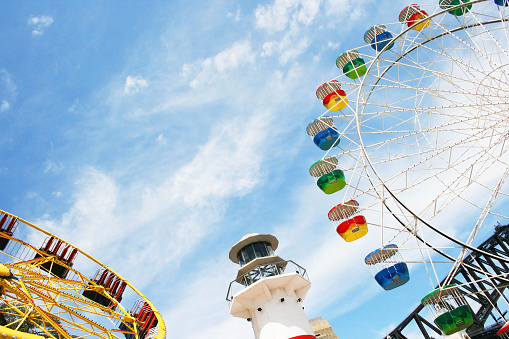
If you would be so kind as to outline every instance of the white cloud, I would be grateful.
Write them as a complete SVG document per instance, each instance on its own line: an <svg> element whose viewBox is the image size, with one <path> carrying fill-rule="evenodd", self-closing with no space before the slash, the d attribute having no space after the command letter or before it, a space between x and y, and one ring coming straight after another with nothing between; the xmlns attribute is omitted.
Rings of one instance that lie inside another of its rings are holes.
<svg viewBox="0 0 509 339"><path fill-rule="evenodd" d="M262 6L264 5L259 5L255 11L256 25L259 28L263 28L272 33L285 30L290 23L301 23L305 25L310 25L318 13L320 8L321 0L308 0L304 1L296 0L276 0L273 4Z"/></svg>
<svg viewBox="0 0 509 339"><path fill-rule="evenodd" d="M161 145L166 145L167 143L167 142L166 138L165 138L163 133L162 133L157 136L156 141Z"/></svg>
<svg viewBox="0 0 509 339"><path fill-rule="evenodd" d="M78 104L79 106L79 99L77 99L79 98L75 99L71 106L68 108L68 112L70 113L74 113L76 112L76 108Z"/></svg>
<svg viewBox="0 0 509 339"><path fill-rule="evenodd" d="M272 55L273 54L274 46L278 45L277 44L277 42L273 41L268 41L264 43L263 43L261 56L266 56L268 57Z"/></svg>
<svg viewBox="0 0 509 339"><path fill-rule="evenodd" d="M198 152L189 162L173 172L166 174L162 173L162 184L146 182L144 177L130 178L128 186L120 184L127 179L92 168L87 169L77 183L73 206L60 218L54 219L47 216L36 223L58 235L110 265L120 272L126 272L125 277L138 287L148 283L142 276L158 274L172 266L178 266L203 238L212 231L223 216L229 199L246 195L262 182L261 164L265 153L264 146L266 138L268 117L263 113L247 119L235 119L215 127L209 139L198 148ZM134 156L128 162L142 161ZM157 259L157 266L147 264ZM129 247L125 246L126 239L131 239ZM138 268L136 273L131 271L132 266ZM146 251L146 245L150 244L151 251ZM160 134L157 139L164 140L164 135Z"/></svg>
<svg viewBox="0 0 509 339"><path fill-rule="evenodd" d="M50 16L43 16L35 17L37 16L33 16L28 19L28 24L33 27L32 34L33 35L35 36L44 34L45 29L52 25L53 21L54 21L52 17Z"/></svg>
<svg viewBox="0 0 509 339"><path fill-rule="evenodd" d="M186 283L182 285L180 292L182 299L173 304L170 310L163 314L167 328L172 329L172 337L179 338L188 338L199 339L216 338L233 339L254 337L251 324L244 319L232 317L229 313L228 305L225 299L229 283L235 278L238 267L229 261L226 255L218 258L209 258L200 264L190 277L186 277ZM196 312L196 305L199 305L200 311Z"/></svg>
<svg viewBox="0 0 509 339"><path fill-rule="evenodd" d="M299 12L297 17L299 22L300 22L306 25L311 25L314 19L320 10L321 0L305 0L307 1L302 1L302 7Z"/></svg>
<svg viewBox="0 0 509 339"><path fill-rule="evenodd" d="M279 41L274 40L268 41L263 43L262 47L262 51L260 55L263 57L269 57L275 54L279 56L279 62L284 65L290 61L295 59L302 54L306 52L310 45L310 39L305 35L297 28L296 28L286 33Z"/></svg>
<svg viewBox="0 0 509 339"><path fill-rule="evenodd" d="M291 36L289 35L285 36L278 46L281 53L279 60L282 64L285 64L301 55L301 54L305 53L310 45L310 40L305 36L298 38L298 34Z"/></svg>
<svg viewBox="0 0 509 339"><path fill-rule="evenodd" d="M291 16L292 15L291 10L297 7L300 2L297 0L277 0L271 5L258 5L258 6L255 12L256 22L256 26L259 28L264 28L270 32L283 31L287 26Z"/></svg>
<svg viewBox="0 0 509 339"><path fill-rule="evenodd" d="M341 43L339 42L328 41L327 43L327 47L334 50L338 50L341 45Z"/></svg>
<svg viewBox="0 0 509 339"><path fill-rule="evenodd" d="M0 98L2 98L0 105L0 111L6 111L10 109L12 102L16 99L17 95L17 87L13 81L10 74L4 69L0 69Z"/></svg>
<svg viewBox="0 0 509 339"><path fill-rule="evenodd" d="M142 89L148 87L148 81L141 76L127 76L125 81L124 88L124 93L129 94L133 93L137 93Z"/></svg>
<svg viewBox="0 0 509 339"><path fill-rule="evenodd" d="M220 52L213 57L201 61L196 65L185 64L182 68L181 74L186 75L190 74L190 69L200 69L194 79L190 81L190 86L193 88L197 88L211 83L218 79L218 78L226 76L226 73L248 64L253 64L255 61L255 56L253 52L249 41L245 40L246 41L237 41L230 47Z"/></svg>
<svg viewBox="0 0 509 339"><path fill-rule="evenodd" d="M51 160L47 160L45 163L45 167L44 172L46 173L53 172L51 173L56 173L60 172L64 169L64 165L60 162Z"/></svg>
<svg viewBox="0 0 509 339"><path fill-rule="evenodd" d="M0 111L7 111L10 107L10 105L8 101L4 100L3 99L0 105Z"/></svg>
<svg viewBox="0 0 509 339"><path fill-rule="evenodd" d="M259 114L247 120L237 119L224 123L205 144L198 147L198 152L188 164L182 167L162 185L155 190L146 191L144 199L144 206L153 213L160 213L173 203L180 202L189 207L201 207L209 205L214 202L228 197L245 195L259 183L261 174L260 169L263 152L261 152L266 134L266 126L270 122L266 114Z"/></svg>
<svg viewBox="0 0 509 339"><path fill-rule="evenodd" d="M234 13L228 12L227 15L227 17L234 18L235 23L236 22L240 21L241 17L241 12L240 8Z"/></svg>

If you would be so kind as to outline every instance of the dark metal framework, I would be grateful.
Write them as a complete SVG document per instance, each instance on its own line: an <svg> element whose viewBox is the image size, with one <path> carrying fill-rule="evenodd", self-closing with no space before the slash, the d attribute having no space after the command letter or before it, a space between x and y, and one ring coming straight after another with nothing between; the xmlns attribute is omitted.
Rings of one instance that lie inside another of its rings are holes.
<svg viewBox="0 0 509 339"><path fill-rule="evenodd" d="M509 256L509 225L499 226L495 227L495 233L489 238L476 248L482 251L473 251L464 259L463 263L447 283L453 283L460 285L460 289L467 298L474 312L474 324L467 329L467 333L472 339L497 338L496 332L509 318L505 318L506 310L501 309L497 303L501 297L508 306L509 302L504 294L505 289L509 286L509 264L485 253L492 254L506 260ZM409 315L392 331L383 339L408 339L402 332L410 324L414 321L425 339L440 338L442 333L433 322L426 319L419 314L425 307L420 303L417 308ZM496 322L492 325L485 328L485 323L490 317ZM446 283L445 278L442 284Z"/></svg>

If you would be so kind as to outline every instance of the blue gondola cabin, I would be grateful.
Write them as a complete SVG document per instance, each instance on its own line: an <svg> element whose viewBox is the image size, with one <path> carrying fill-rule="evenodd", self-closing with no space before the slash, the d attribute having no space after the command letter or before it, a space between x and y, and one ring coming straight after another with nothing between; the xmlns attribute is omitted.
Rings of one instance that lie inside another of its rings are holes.
<svg viewBox="0 0 509 339"><path fill-rule="evenodd" d="M369 44L372 48L378 52L382 51L385 47L385 50L390 50L394 45L392 33L388 31L384 25L375 25L366 31L364 37L365 42Z"/></svg>
<svg viewBox="0 0 509 339"><path fill-rule="evenodd" d="M366 256L365 262L371 269L378 284L386 290L391 290L403 285L408 282L410 278L407 264L403 262L403 258L399 252L397 244L390 244L382 248L375 250Z"/></svg>
<svg viewBox="0 0 509 339"><path fill-rule="evenodd" d="M330 117L322 117L315 120L308 125L306 130L308 134L313 138L313 142L322 150L326 151L339 144L340 140L340 136L338 132L333 124L333 119Z"/></svg>

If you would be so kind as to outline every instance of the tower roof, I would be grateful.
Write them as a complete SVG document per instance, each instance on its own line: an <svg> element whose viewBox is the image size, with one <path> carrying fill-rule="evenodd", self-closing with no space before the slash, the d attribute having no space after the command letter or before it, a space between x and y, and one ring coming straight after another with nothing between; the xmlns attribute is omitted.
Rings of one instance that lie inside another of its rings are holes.
<svg viewBox="0 0 509 339"><path fill-rule="evenodd" d="M231 249L229 253L229 257L231 261L235 263L239 263L237 256L238 252L243 248L248 245L252 243L261 242L266 242L270 243L273 250L276 250L278 246L278 241L276 237L270 234L249 233L243 236L240 241L237 242Z"/></svg>

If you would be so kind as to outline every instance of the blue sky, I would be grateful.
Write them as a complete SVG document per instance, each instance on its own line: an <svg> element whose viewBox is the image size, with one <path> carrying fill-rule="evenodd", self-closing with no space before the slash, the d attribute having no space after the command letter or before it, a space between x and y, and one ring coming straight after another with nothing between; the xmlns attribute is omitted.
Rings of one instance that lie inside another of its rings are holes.
<svg viewBox="0 0 509 339"><path fill-rule="evenodd" d="M0 184L5 194L0 195L0 208L42 227L86 251L128 279L154 303L165 319L169 338L252 338L250 323L230 316L225 298L229 283L236 277L237 266L228 260L228 249L246 233L272 233L280 239L279 256L293 260L306 268L313 285L304 304L309 319L320 316L329 321L341 339L379 337L400 322L430 288L407 284L397 291L383 292L362 260L373 249L369 242L344 243L337 235L326 214L340 197L325 197L308 174L308 167L323 155L306 134L306 125L324 111L314 92L320 84L339 75L334 59L343 51L363 44L364 30L377 23L394 22L407 1L279 0L256 2L226 0L210 2L165 1L96 1L92 2L4 1L0 13L0 116L2 121L0 137ZM419 271L413 280L428 279Z"/></svg>

